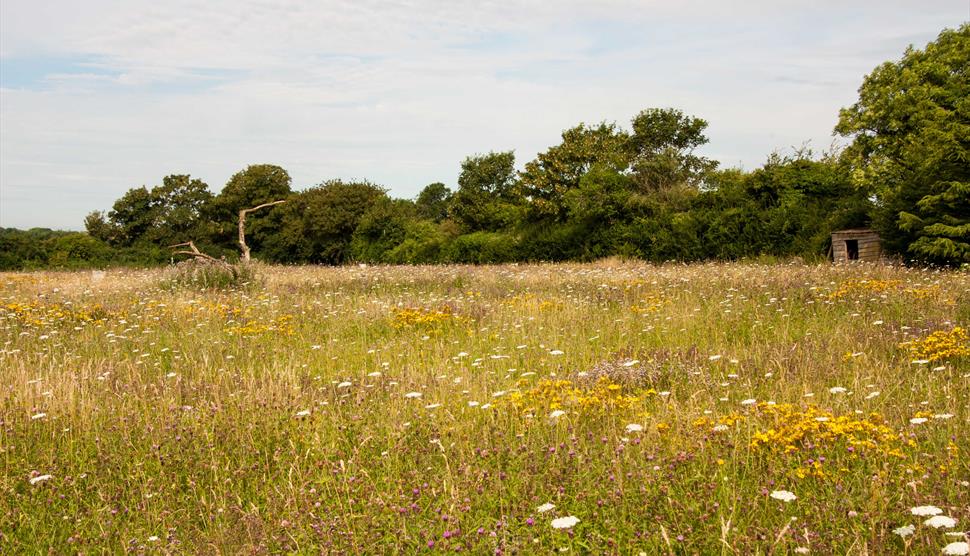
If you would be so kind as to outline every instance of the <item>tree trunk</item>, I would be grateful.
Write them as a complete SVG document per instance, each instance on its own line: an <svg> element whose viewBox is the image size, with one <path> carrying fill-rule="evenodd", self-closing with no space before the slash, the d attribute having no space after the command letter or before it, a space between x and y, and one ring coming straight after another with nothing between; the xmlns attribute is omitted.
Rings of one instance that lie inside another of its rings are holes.
<svg viewBox="0 0 970 556"><path fill-rule="evenodd" d="M272 202L266 203L247 209L242 209L239 211L238 228L238 239L241 250L241 261L248 263L250 260L250 249L245 240L245 224L246 214L263 208L283 203L286 201L284 200L278 200Z"/></svg>

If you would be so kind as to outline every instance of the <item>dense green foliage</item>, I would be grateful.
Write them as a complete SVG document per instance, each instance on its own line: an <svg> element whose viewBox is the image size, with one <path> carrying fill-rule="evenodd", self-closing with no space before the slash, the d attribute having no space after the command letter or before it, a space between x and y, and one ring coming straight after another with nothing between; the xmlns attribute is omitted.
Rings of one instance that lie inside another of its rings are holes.
<svg viewBox="0 0 970 556"><path fill-rule="evenodd" d="M924 50L908 49L900 61L883 63L867 76L859 92L859 102L841 112L837 131L854 139L846 153L854 168L853 177L858 185L876 196L874 223L892 248L916 260L934 263L970 262L970 23L955 30L946 30Z"/></svg>
<svg viewBox="0 0 970 556"><path fill-rule="evenodd" d="M234 175L216 196L204 182L184 174L165 177L160 186L132 188L106 212L92 212L85 221L88 235L6 231L1 237L3 268L100 266L136 262L151 264L166 260L164 247L191 240L210 255L236 259L238 211L281 199L286 202L252 213L246 222L247 242L256 258L276 263L493 263L515 261L590 260L608 256L634 257L652 261L794 257L819 260L827 255L832 230L873 225L883 236L888 253L916 262L949 265L970 262L970 25L956 30L946 30L923 50L909 49L900 61L883 63L864 79L858 103L842 111L836 131L853 140L845 151L816 156L806 149L784 156L772 153L762 167L749 171L717 168L717 163L696 153L706 142L707 121L673 109L646 109L633 117L628 130L615 123L581 124L563 131L560 141L517 170L513 151L472 155L463 160L455 191L439 181L426 186L414 200L390 198L383 187L367 182L326 181L308 189L293 192L288 172L270 164L252 165Z"/></svg>

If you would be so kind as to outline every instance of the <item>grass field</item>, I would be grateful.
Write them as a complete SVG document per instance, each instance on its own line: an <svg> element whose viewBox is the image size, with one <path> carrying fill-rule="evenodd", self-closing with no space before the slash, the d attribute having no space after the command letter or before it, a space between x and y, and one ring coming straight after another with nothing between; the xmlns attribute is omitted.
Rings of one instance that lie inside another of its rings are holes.
<svg viewBox="0 0 970 556"><path fill-rule="evenodd" d="M715 264L657 266L609 261L596 264L481 267L260 268L258 283L234 290L205 291L168 285L163 271L0 274L0 553L272 554L466 552L476 553L759 554L941 554L944 546L965 541L970 515L970 274L875 266Z"/></svg>

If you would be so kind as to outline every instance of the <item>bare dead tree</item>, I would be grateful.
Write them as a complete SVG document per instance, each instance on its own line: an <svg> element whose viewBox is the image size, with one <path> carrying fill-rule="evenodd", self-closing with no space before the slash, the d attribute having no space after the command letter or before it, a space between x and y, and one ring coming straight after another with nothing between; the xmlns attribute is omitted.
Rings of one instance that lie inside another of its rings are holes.
<svg viewBox="0 0 970 556"><path fill-rule="evenodd" d="M188 250L173 251L173 255L178 254L188 255L198 259L217 264L224 265L229 265L224 260L218 259L202 252L195 246L193 241L186 242L169 246L170 249L176 249L182 247L188 247Z"/></svg>
<svg viewBox="0 0 970 556"><path fill-rule="evenodd" d="M266 203L247 209L241 209L239 212L238 228L239 238L239 243L241 250L241 260L244 262L250 262L250 249L245 240L245 224L246 214L264 208L280 204L285 202L285 200L278 200Z"/></svg>

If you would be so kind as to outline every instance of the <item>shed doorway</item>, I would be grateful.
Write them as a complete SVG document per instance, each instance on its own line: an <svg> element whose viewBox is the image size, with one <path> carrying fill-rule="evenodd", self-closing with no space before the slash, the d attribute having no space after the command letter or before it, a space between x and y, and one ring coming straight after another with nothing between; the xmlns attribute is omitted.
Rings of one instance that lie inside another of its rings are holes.
<svg viewBox="0 0 970 556"><path fill-rule="evenodd" d="M859 260L859 247L858 240L853 239L851 240L845 240L847 260Z"/></svg>

